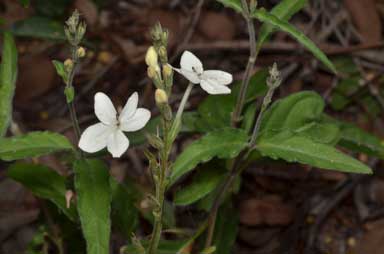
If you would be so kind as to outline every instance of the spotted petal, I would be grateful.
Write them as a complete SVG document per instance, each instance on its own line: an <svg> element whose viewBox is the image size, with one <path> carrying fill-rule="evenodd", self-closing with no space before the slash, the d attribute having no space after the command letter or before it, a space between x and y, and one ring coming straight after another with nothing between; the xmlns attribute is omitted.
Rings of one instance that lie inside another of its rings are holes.
<svg viewBox="0 0 384 254"><path fill-rule="evenodd" d="M194 72L197 74L202 74L204 70L203 71L203 66L201 61L192 53L189 51L184 51L183 55L181 57L180 66L182 70L185 70L190 72Z"/></svg>

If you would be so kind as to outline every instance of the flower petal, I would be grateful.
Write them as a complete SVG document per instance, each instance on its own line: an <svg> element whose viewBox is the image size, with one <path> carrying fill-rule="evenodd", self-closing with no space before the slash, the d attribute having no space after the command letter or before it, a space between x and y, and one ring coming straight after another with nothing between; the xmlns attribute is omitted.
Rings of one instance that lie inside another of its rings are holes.
<svg viewBox="0 0 384 254"><path fill-rule="evenodd" d="M201 80L201 79L198 74L194 73L196 72L186 70L184 69L180 69L174 68L174 70L182 75L187 79L194 84L199 84Z"/></svg>
<svg viewBox="0 0 384 254"><path fill-rule="evenodd" d="M142 108L138 108L135 113L132 117L128 119L124 119L124 121L120 122L120 129L123 131L129 132L133 132L141 129L146 125L149 120L151 116L151 112L149 110Z"/></svg>
<svg viewBox="0 0 384 254"><path fill-rule="evenodd" d="M220 94L230 94L231 92L231 91L227 86L221 85L217 83L212 81L213 80L208 81L206 80L202 80L200 84L201 88L203 89L208 93L213 95Z"/></svg>
<svg viewBox="0 0 384 254"><path fill-rule="evenodd" d="M120 122L124 121L124 119L128 119L133 116L137 109L138 101L138 93L136 92L130 96L120 114L119 119Z"/></svg>
<svg viewBox="0 0 384 254"><path fill-rule="evenodd" d="M115 129L115 131L109 136L107 146L108 151L111 153L114 158L122 157L120 156L128 149L129 145L129 141L127 137L125 136L123 132L117 129Z"/></svg>
<svg viewBox="0 0 384 254"><path fill-rule="evenodd" d="M79 144L79 148L84 151L89 153L93 153L101 150L107 146L107 144L108 138L113 131L113 129L109 126L102 123L97 123L99 124L92 125L85 130L82 134L80 138Z"/></svg>
<svg viewBox="0 0 384 254"><path fill-rule="evenodd" d="M205 80L215 81L217 83L221 85L228 85L232 83L233 79L232 75L229 73L219 70L206 70L208 71L204 71L201 78Z"/></svg>
<svg viewBox="0 0 384 254"><path fill-rule="evenodd" d="M109 97L106 94L99 92L95 94L95 102L94 106L95 110L95 113L98 119L103 123L107 125L112 125L117 123L117 121L116 117L117 113L115 108L112 103L112 102Z"/></svg>
<svg viewBox="0 0 384 254"><path fill-rule="evenodd" d="M194 72L197 74L202 74L204 70L203 67L202 63L194 54L189 51L184 51L183 55L181 57L180 66L182 70L185 70L190 72Z"/></svg>

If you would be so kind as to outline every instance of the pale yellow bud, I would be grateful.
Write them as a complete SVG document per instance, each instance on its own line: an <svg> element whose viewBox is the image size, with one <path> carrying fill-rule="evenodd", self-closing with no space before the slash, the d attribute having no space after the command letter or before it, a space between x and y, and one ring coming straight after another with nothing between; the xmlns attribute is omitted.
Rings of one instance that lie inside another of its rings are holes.
<svg viewBox="0 0 384 254"><path fill-rule="evenodd" d="M156 67L150 66L147 68L147 74L149 78L154 79L157 77L157 71Z"/></svg>
<svg viewBox="0 0 384 254"><path fill-rule="evenodd" d="M166 93L163 89L157 89L155 92L155 100L157 104L164 104L168 102L168 97Z"/></svg>
<svg viewBox="0 0 384 254"><path fill-rule="evenodd" d="M66 204L66 208L69 209L71 204L71 200L73 199L74 195L73 191L71 190L67 190L65 194Z"/></svg>
<svg viewBox="0 0 384 254"><path fill-rule="evenodd" d="M152 46L150 47L149 47L146 54L145 61L148 66L152 66L153 67L158 66L158 55L154 47Z"/></svg>
<svg viewBox="0 0 384 254"><path fill-rule="evenodd" d="M86 54L86 52L85 48L81 47L78 48L76 53L79 58L83 58Z"/></svg>
<svg viewBox="0 0 384 254"><path fill-rule="evenodd" d="M64 61L64 65L67 70L71 70L72 69L74 64L72 60L71 59L67 59Z"/></svg>
<svg viewBox="0 0 384 254"><path fill-rule="evenodd" d="M163 75L165 78L171 76L173 71L171 66L169 64L165 64L164 66L163 64Z"/></svg>

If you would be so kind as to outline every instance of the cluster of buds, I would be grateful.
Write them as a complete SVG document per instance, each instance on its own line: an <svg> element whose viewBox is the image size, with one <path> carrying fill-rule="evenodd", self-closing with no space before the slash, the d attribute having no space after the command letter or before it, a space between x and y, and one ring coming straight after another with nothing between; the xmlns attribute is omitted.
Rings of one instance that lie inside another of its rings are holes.
<svg viewBox="0 0 384 254"><path fill-rule="evenodd" d="M156 104L162 113L164 117L167 121L172 121L172 111L168 103L168 98L171 93L171 89L173 84L173 70L171 66L167 63L167 53L166 49L168 38L168 32L162 28L160 24L158 24L151 30L151 34L153 41L153 45L148 48L145 58L145 61L148 67L147 72L148 77L152 80L157 89L155 93L155 98Z"/></svg>
<svg viewBox="0 0 384 254"><path fill-rule="evenodd" d="M78 46L83 38L84 35L86 31L86 25L85 23L80 21L80 16L79 11L75 10L71 17L66 21L66 25L64 29L67 38L70 43L74 46Z"/></svg>
<svg viewBox="0 0 384 254"><path fill-rule="evenodd" d="M269 89L265 97L264 96L263 105L265 107L267 107L271 102L274 91L279 87L282 82L280 71L279 71L276 63L274 63L272 67L269 70L269 77L268 77L266 82Z"/></svg>

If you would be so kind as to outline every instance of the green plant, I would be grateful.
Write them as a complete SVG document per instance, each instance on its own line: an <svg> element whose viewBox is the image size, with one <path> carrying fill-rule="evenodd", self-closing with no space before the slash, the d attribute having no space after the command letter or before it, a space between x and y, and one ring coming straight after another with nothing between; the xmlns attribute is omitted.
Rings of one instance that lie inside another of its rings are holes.
<svg viewBox="0 0 384 254"><path fill-rule="evenodd" d="M288 22L289 18L305 5L306 0L283 0L269 12L257 6L256 1L236 0L218 0L223 4L242 14L247 22L250 42L250 56L241 83L232 85L232 75L224 71L204 70L201 61L189 51L183 53L179 69L168 64L167 46L169 33L159 23L150 31L153 43L146 53L147 74L157 89L154 96L160 116L151 120L149 111L143 108L137 108L138 96L135 92L129 99L121 112L117 112L107 95L100 93L95 94L95 113L100 123L90 126L83 133L78 123L75 102L76 95L73 83L81 59L86 51L81 45L86 28L76 11L68 21L64 31L71 48L71 57L64 62L52 61L65 84L64 93L77 139L75 146L59 133L35 131L18 136L4 137L11 120L12 100L17 70L17 53L12 34L4 33L3 55L0 70L0 160L15 161L55 153L64 154L63 163L73 170L74 177L60 175L48 168L37 163L14 162L8 170L8 175L28 188L38 197L51 201L65 217L72 227L80 226L86 242L88 254L109 254L111 225L116 220L125 237L130 238L140 213L153 224L153 230L148 239L140 240L138 236L133 236L130 244L122 249L122 253L181 253L206 233L204 246L198 245L201 253L228 253L235 238L237 229L236 212L230 201L224 202L236 189L234 184L243 170L250 164L265 158L277 159L304 164L319 168L354 173L371 173L371 169L360 161L338 150L336 145L383 159L384 148L378 139L354 126L333 119L324 113L325 102L321 96L311 91L298 92L273 102L273 94L283 82L276 64L268 71L264 70L251 75L258 53L272 32L278 29L288 33L306 48L332 72L336 74L336 68L320 49L303 34ZM151 148L144 150L154 184L152 191L145 197L144 192L132 182L120 184L110 177L107 166L100 158L104 153L89 155L106 149L115 157L121 157L130 145L143 140L144 134ZM191 234L177 241L161 241L164 228L174 225L171 206L166 198L166 192L179 182L181 178L192 171L196 171L192 181L175 192L173 205L184 206L199 203L200 208L208 213L207 219ZM173 109L171 103L175 71L185 77L189 82L178 108ZM179 134L188 132L201 133L200 137L187 146L174 160L170 156L173 145ZM197 84L210 95L200 103L195 112L184 112L191 92ZM60 253L64 253L63 243L65 235L53 234L54 242ZM149 214L142 211L134 204L139 201L147 201L152 210ZM254 19L263 23L257 38L254 28ZM76 202L71 199L72 189L76 194ZM225 223L225 217L235 217L229 223ZM263 101L259 109L257 100ZM222 235L223 230L232 234ZM129 134L125 136L124 132L137 132Z"/></svg>

